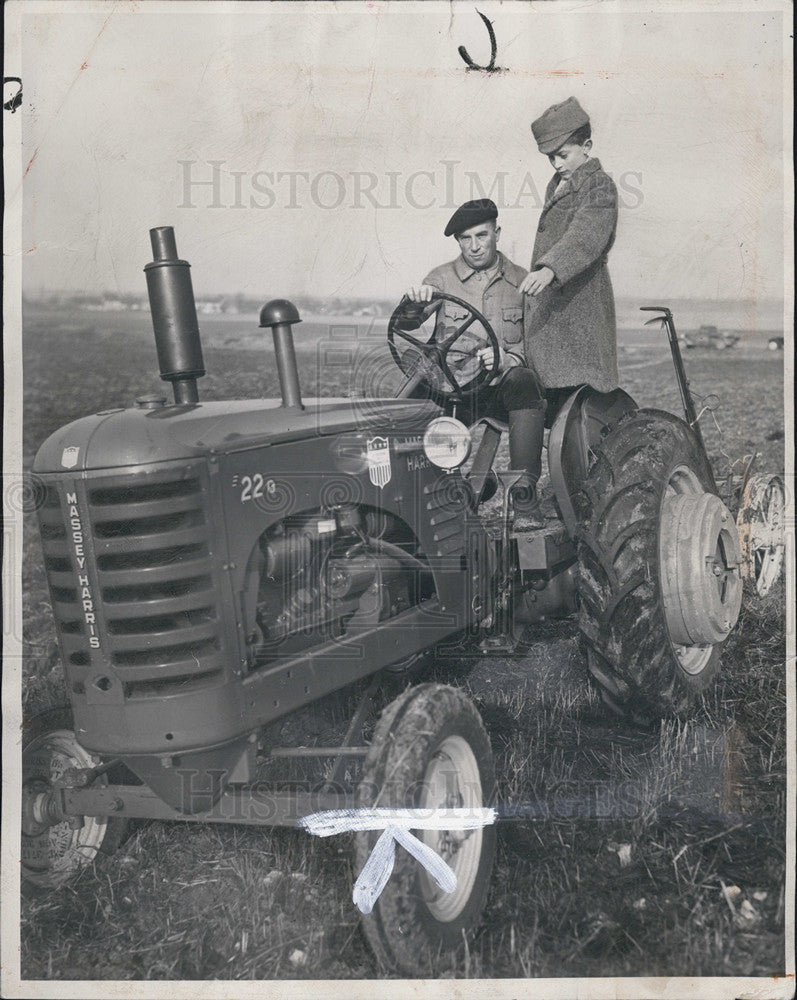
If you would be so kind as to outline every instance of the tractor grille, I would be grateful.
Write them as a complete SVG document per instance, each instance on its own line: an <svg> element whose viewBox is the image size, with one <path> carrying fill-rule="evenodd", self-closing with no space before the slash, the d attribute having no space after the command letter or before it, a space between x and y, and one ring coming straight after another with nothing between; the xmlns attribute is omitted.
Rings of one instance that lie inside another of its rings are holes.
<svg viewBox="0 0 797 1000"><path fill-rule="evenodd" d="M83 613L77 576L70 555L70 542L67 529L70 520L67 511L62 512L58 491L53 485L48 485L38 513L45 568L50 588L52 609L61 639L67 676L74 679L72 686L75 693L82 693L83 688L81 667L89 665L88 640L82 629Z"/></svg>
<svg viewBox="0 0 797 1000"><path fill-rule="evenodd" d="M118 476L76 483L87 564L101 657L121 683L126 698L157 696L218 683L224 660L220 637L219 586L213 564L206 510L207 489L202 465L139 476ZM84 600L73 542L67 489L60 501L52 486L40 511L41 534L56 620L59 626L74 693L81 694L81 678L97 653L91 648L92 626L86 619Z"/></svg>

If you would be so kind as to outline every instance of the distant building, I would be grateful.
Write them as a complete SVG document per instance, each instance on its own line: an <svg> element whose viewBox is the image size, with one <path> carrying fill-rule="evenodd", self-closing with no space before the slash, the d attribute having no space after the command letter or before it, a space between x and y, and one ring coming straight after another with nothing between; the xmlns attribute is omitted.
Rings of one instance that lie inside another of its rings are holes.
<svg viewBox="0 0 797 1000"><path fill-rule="evenodd" d="M205 300L196 302L197 312L202 315L220 315L222 312L222 305L221 301L215 300Z"/></svg>

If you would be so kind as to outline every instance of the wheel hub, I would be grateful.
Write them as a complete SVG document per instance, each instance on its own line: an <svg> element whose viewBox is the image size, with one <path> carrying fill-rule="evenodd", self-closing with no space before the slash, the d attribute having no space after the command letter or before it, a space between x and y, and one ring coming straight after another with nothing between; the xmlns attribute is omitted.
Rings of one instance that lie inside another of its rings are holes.
<svg viewBox="0 0 797 1000"><path fill-rule="evenodd" d="M95 763L90 754L77 743L73 732L65 729L46 731L23 748L22 822L21 855L23 875L29 882L43 886L59 885L75 871L93 860L104 841L108 821L100 817L66 817L60 809L57 789L71 776L85 771Z"/></svg>
<svg viewBox="0 0 797 1000"><path fill-rule="evenodd" d="M58 819L50 819L48 806L51 798L48 785L44 782L33 780L24 784L22 788L22 805L21 822L23 835L29 837L35 837L40 835Z"/></svg>
<svg viewBox="0 0 797 1000"><path fill-rule="evenodd" d="M455 919L465 906L471 893L481 854L482 830L464 830L425 831L417 833L421 839L441 856L454 871L457 878L457 886L453 893L443 893L424 870L420 875L423 895L431 913L436 919L445 922ZM443 743L433 758L424 778L423 808L480 808L482 795L478 765L471 749L460 736L450 736Z"/></svg>
<svg viewBox="0 0 797 1000"><path fill-rule="evenodd" d="M742 590L740 544L734 520L722 501L714 494L670 491L664 498L661 520L660 553L662 572L662 593L667 624L673 643L684 646L710 646L723 641L736 623L741 606Z"/></svg>

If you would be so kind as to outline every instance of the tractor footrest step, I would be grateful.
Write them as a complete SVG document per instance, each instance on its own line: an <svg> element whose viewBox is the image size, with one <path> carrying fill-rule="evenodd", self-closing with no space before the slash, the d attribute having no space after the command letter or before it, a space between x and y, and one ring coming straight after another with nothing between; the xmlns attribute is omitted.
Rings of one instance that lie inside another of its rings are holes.
<svg viewBox="0 0 797 1000"><path fill-rule="evenodd" d="M519 570L546 573L556 568L558 572L563 563L572 562L576 557L576 547L562 524L559 522L547 527L511 534L517 546Z"/></svg>

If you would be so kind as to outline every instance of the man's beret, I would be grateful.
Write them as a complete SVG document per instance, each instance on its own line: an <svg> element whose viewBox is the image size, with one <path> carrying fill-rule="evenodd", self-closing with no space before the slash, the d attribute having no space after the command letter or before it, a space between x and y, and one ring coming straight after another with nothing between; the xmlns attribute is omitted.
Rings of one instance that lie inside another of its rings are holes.
<svg viewBox="0 0 797 1000"><path fill-rule="evenodd" d="M486 198L466 202L455 211L445 228L444 232L445 236L457 235L462 232L485 221L496 219L498 214L497 207L492 200Z"/></svg>
<svg viewBox="0 0 797 1000"><path fill-rule="evenodd" d="M531 125L531 129L538 146L539 151L544 154L553 153L563 145L571 134L583 126L589 124L589 117L574 97L570 97L564 102L551 106L538 118Z"/></svg>

